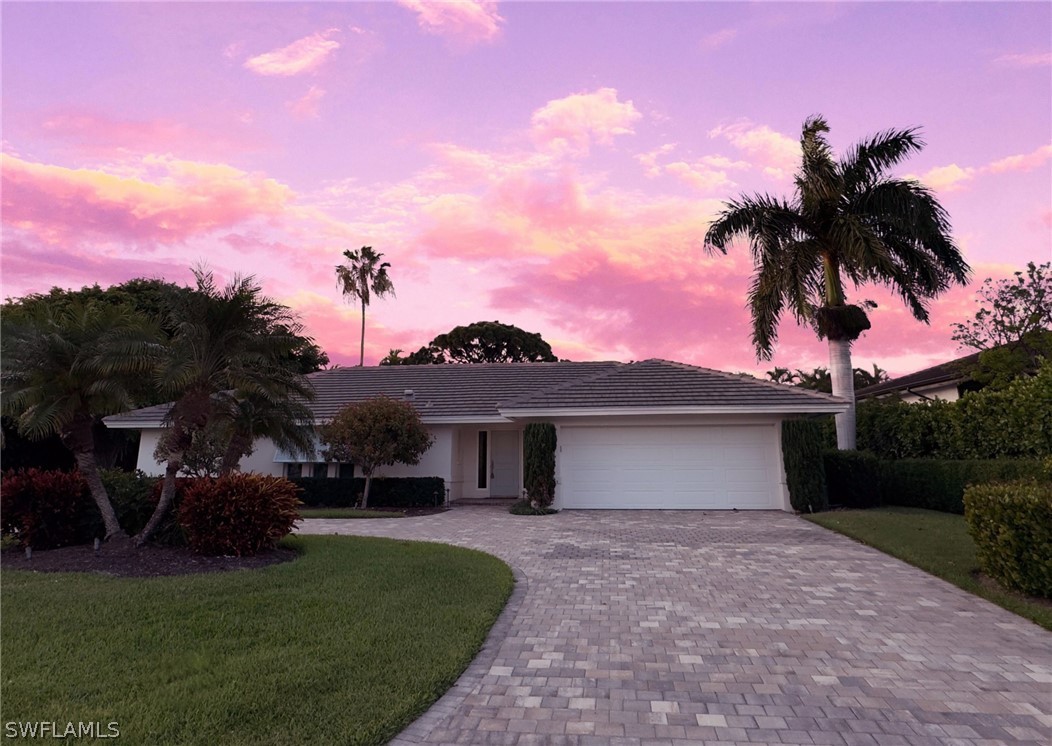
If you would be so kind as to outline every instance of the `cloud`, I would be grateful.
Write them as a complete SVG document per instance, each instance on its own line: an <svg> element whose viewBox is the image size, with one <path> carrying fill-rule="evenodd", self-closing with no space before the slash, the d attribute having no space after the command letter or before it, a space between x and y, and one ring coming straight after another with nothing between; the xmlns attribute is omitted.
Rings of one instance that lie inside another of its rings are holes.
<svg viewBox="0 0 1052 746"><path fill-rule="evenodd" d="M398 0L398 4L416 13L419 27L427 33L447 37L464 44L492 41L499 37L504 19L497 13L497 3L490 0Z"/></svg>
<svg viewBox="0 0 1052 746"><path fill-rule="evenodd" d="M1008 156L978 167L962 166L955 164L933 168L919 176L912 176L936 191L949 192L961 190L980 175L1030 171L1043 166L1052 156L1052 145L1043 145L1028 153Z"/></svg>
<svg viewBox="0 0 1052 746"><path fill-rule="evenodd" d="M759 166L766 175L778 179L784 179L800 165L801 154L799 141L778 132L765 125L754 125L749 122L740 122L730 125L721 125L708 132L709 138L722 137L751 158L755 165Z"/></svg>
<svg viewBox="0 0 1052 746"><path fill-rule="evenodd" d="M286 102L286 107L296 119L301 119L318 118L320 102L326 94L326 90L318 86L312 85L305 94L301 97L292 101Z"/></svg>
<svg viewBox="0 0 1052 746"><path fill-rule="evenodd" d="M660 158L672 152L678 146L673 143L667 143L647 152L635 155L636 160L643 166L645 175L650 178L654 178L662 175L662 167L659 163Z"/></svg>
<svg viewBox="0 0 1052 746"><path fill-rule="evenodd" d="M1027 154L1009 156L990 163L985 169L992 173L999 173L1025 171L1029 171L1042 166L1052 157L1052 145L1044 145Z"/></svg>
<svg viewBox="0 0 1052 746"><path fill-rule="evenodd" d="M728 170L746 170L750 169L750 164L743 161L735 161L725 157L718 156L705 156L692 163L682 161L670 163L664 166L664 171L674 176L702 192L724 191L737 185L728 175Z"/></svg>
<svg viewBox="0 0 1052 746"><path fill-rule="evenodd" d="M966 183L970 182L976 176L976 169L972 167L962 167L955 164L933 168L918 177L920 181L932 189L942 192L950 192L962 189Z"/></svg>
<svg viewBox="0 0 1052 746"><path fill-rule="evenodd" d="M994 59L994 63L1001 66L1016 68L1047 67L1052 66L1052 52L1044 52L1040 53L1031 53L1027 54L1015 53L1002 55Z"/></svg>
<svg viewBox="0 0 1052 746"><path fill-rule="evenodd" d="M735 39L738 34L738 30L734 28L725 28L702 37L701 46L704 50L713 51L725 45Z"/></svg>
<svg viewBox="0 0 1052 746"><path fill-rule="evenodd" d="M6 227L31 234L48 243L84 241L89 236L107 236L116 240L173 243L253 218L278 215L294 197L290 188L260 174L248 173L227 165L178 160L168 156L146 156L123 174L88 168L77 169L28 161L7 155L2 155L3 222Z"/></svg>
<svg viewBox="0 0 1052 746"><path fill-rule="evenodd" d="M330 54L341 47L340 43L330 37L339 33L339 29L329 29L297 40L286 46L248 59L244 64L245 68L260 75L288 77L313 71L323 64Z"/></svg>
<svg viewBox="0 0 1052 746"><path fill-rule="evenodd" d="M615 88L601 88L591 93L580 93L553 100L534 112L531 118L531 134L537 146L560 152L587 154L592 142L609 146L617 135L634 134L633 124L643 116L630 101L620 102Z"/></svg>

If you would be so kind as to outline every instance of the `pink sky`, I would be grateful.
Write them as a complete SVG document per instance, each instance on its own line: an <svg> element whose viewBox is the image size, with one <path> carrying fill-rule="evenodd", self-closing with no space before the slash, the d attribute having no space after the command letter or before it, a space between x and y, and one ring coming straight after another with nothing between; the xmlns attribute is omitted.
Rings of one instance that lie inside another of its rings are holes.
<svg viewBox="0 0 1052 746"><path fill-rule="evenodd" d="M707 225L724 200L748 192L791 193L801 122L812 113L826 115L838 150L882 129L922 126L927 147L900 170L931 185L952 217L955 238L974 269L975 281L934 303L931 326L920 325L885 291L864 288L851 297L878 301L871 330L855 346L855 364L902 373L961 354L950 339L950 324L971 315L978 283L1052 258L1052 6L1046 3L841 4L400 2L381 4L3 3L3 296L151 276L185 283L194 264L205 263L221 277L255 273L271 296L293 307L335 363L357 363L359 311L341 300L333 272L343 250L372 244L390 262L397 298L374 301L367 315L366 362L374 363L392 347L413 350L456 325L495 319L541 333L560 357L580 360L660 357L735 371L825 365L825 346L787 318L773 362L755 362L744 299L752 269L744 245L726 257L707 257L700 247Z"/></svg>

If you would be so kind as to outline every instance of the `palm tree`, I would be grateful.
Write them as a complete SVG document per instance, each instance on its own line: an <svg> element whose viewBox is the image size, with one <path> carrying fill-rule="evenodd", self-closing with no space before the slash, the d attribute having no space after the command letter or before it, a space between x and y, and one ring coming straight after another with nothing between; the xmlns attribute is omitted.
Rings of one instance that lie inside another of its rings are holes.
<svg viewBox="0 0 1052 746"><path fill-rule="evenodd" d="M388 262L379 262L384 254L376 252L370 246L363 246L360 251L347 250L342 253L348 261L348 265L337 265L335 269L339 284L343 295L352 298L359 298L362 307L360 365L364 366L365 313L373 294L379 298L394 293L394 286L387 272Z"/></svg>
<svg viewBox="0 0 1052 746"><path fill-rule="evenodd" d="M846 156L836 161L824 136L830 129L823 118L815 115L804 123L801 141L803 162L795 180L795 195L791 202L762 194L730 201L705 234L705 249L725 253L733 237L748 236L756 272L748 296L753 325L752 338L759 359L771 359L781 312L788 309L799 322L810 323L829 344L833 393L849 402L849 411L836 416L838 448L855 448L854 388L849 346L870 324L864 308L846 303L845 278L856 287L867 282L883 285L898 293L917 320L928 322L927 302L954 284L967 284L970 269L951 238L948 214L929 191L916 181L889 177L886 171L924 146L917 129L885 131L855 145Z"/></svg>
<svg viewBox="0 0 1052 746"><path fill-rule="evenodd" d="M282 452L306 455L314 455L316 444L312 410L301 400L287 397L272 399L258 393L227 396L221 408L226 432L229 438L223 455L219 475L226 475L236 469L242 457L250 453L253 444L257 438L269 438Z"/></svg>
<svg viewBox="0 0 1052 746"><path fill-rule="evenodd" d="M166 462L164 482L158 505L144 528L134 539L143 544L158 526L174 499L176 477L183 463L183 455L193 444L194 433L204 429L221 414L224 399L229 391L275 403L294 398L305 401L313 399L313 388L309 380L290 366L288 354L303 340L297 335L302 328L289 309L261 295L261 289L252 277L236 278L223 289L217 288L211 273L196 270L197 294L176 301L171 316L174 334L169 342L165 357L157 371L159 389L174 402L166 415L167 428L155 452L155 457Z"/></svg>
<svg viewBox="0 0 1052 746"><path fill-rule="evenodd" d="M107 540L126 537L99 474L93 428L100 417L134 408L131 392L155 364L160 348L160 333L139 314L129 309L75 298L67 304L38 307L12 318L5 315L2 338L2 412L15 416L20 434L35 440L57 434L72 453L103 520Z"/></svg>

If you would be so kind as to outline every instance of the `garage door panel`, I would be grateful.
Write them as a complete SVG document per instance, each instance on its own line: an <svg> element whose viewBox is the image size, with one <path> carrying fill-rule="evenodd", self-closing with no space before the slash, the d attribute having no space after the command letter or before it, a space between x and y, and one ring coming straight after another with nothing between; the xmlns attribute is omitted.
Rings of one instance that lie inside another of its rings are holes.
<svg viewBox="0 0 1052 746"><path fill-rule="evenodd" d="M650 508L689 509L749 508L781 508L778 481L776 432L773 426L718 426L649 427L563 427L560 432L560 504L568 508Z"/></svg>

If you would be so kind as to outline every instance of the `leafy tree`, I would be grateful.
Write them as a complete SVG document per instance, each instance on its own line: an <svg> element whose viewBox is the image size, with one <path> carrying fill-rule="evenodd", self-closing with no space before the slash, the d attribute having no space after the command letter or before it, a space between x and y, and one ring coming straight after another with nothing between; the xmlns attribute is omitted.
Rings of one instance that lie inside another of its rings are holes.
<svg viewBox="0 0 1052 746"><path fill-rule="evenodd" d="M777 367L765 374L770 381L777 383L788 385L792 385L797 382L798 376L791 370L787 368Z"/></svg>
<svg viewBox="0 0 1052 746"><path fill-rule="evenodd" d="M871 325L863 306L847 304L844 279L856 287L868 282L887 286L899 294L917 320L928 322L927 303L955 283L966 284L970 269L950 236L950 224L945 210L925 187L915 181L889 177L886 171L923 146L917 129L882 132L855 145L846 156L836 161L824 135L830 128L821 116L805 120L801 137L802 161L792 202L762 194L730 201L709 228L704 241L707 251L725 253L734 237L748 237L756 271L748 296L753 322L752 339L760 359L770 359L777 337L777 325L784 311L789 310L799 323L811 323L820 338L828 339L833 393L849 401L849 411L836 415L838 448L853 449L856 441L853 381L849 347Z"/></svg>
<svg viewBox="0 0 1052 746"><path fill-rule="evenodd" d="M16 418L19 432L33 440L56 434L72 453L102 517L107 539L125 537L99 473L95 452L94 427L99 417L127 410L138 404L132 397L133 383L147 375L158 359L160 334L140 315L119 306L111 306L78 298L49 308L45 303L2 320L2 412Z"/></svg>
<svg viewBox="0 0 1052 746"><path fill-rule="evenodd" d="M311 382L289 364L289 354L299 342L300 324L289 309L266 298L252 277L236 278L225 288L218 288L211 273L196 269L196 294L178 301L170 313L175 330L157 374L161 392L173 403L166 417L167 428L160 441L157 454L167 461L161 495L156 509L144 528L135 538L138 543L144 543L161 522L175 495L175 479L182 467L186 453L193 445L194 434L220 418L226 392L235 391L241 397L254 396L274 403L293 398L310 401L314 394Z"/></svg>
<svg viewBox="0 0 1052 746"><path fill-rule="evenodd" d="M362 310L361 331L360 366L364 366L364 347L366 306L370 305L372 295L381 298L394 292L394 286L387 273L390 263L380 261L384 254L376 252L370 246L364 246L358 251L345 250L343 254L348 261L348 265L338 265L335 269L343 296L360 300Z"/></svg>
<svg viewBox="0 0 1052 746"><path fill-rule="evenodd" d="M1052 358L1052 262L1039 265L1029 262L1025 273L1017 270L1012 278L995 281L988 277L979 290L977 302L980 306L973 318L963 323L955 323L952 339L962 345L980 351L978 363L969 373L979 384L1001 387L1021 375L1032 375L1038 370L1040 357Z"/></svg>
<svg viewBox="0 0 1052 746"><path fill-rule="evenodd" d="M415 408L407 402L384 396L380 396L349 404L341 409L332 420L319 428L321 440L326 447L326 460L353 463L358 466L366 480L361 508L367 507L373 473L379 467L402 463L411 465L419 463L421 456L430 448L434 441Z"/></svg>
<svg viewBox="0 0 1052 746"><path fill-rule="evenodd" d="M539 333L530 333L515 326L494 322L476 322L469 325L456 327L449 332L435 337L428 345L405 357L400 356L401 350L394 350L380 363L413 365L459 363L557 362L557 358L552 352L550 345L544 341Z"/></svg>

